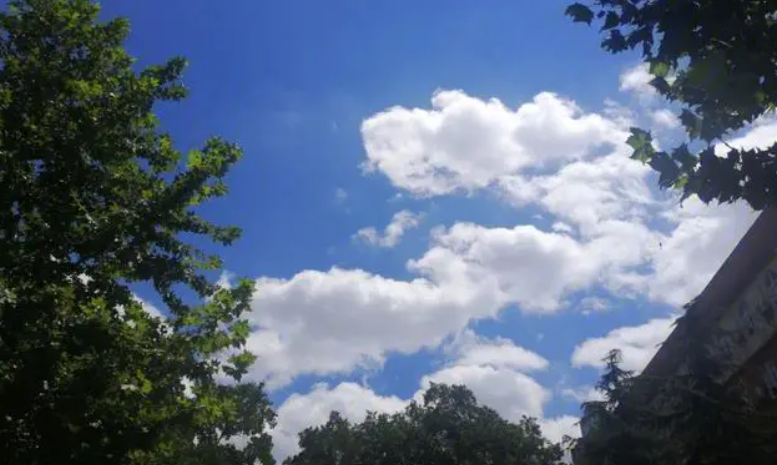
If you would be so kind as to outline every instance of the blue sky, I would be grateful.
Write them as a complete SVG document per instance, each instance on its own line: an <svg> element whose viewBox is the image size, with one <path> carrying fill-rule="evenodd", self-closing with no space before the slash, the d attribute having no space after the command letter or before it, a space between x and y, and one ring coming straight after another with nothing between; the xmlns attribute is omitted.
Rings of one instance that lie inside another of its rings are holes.
<svg viewBox="0 0 777 465"><path fill-rule="evenodd" d="M549 438L573 432L579 404L597 378L599 358L610 348L622 348L627 366L639 370L668 332L675 308L700 290L754 218L745 206L705 207L691 200L681 207L672 196L657 191L652 173L628 158L623 142L631 123L654 129L661 143L682 138L676 118L647 84L649 76L635 54L612 56L600 50L596 32L564 18L565 0L398 1L233 0L224 5L198 0L105 2L103 17L128 16L133 28L127 46L144 66L181 54L191 62L184 79L192 94L184 103L159 107L162 123L184 150L198 147L208 136L219 135L241 144L246 156L229 176L230 196L202 209L209 219L242 227L245 236L235 246L220 251L231 274L257 279L251 348L261 356L252 379L267 380L280 415L276 436L279 458L294 451L294 436L301 426L322 421L333 407L358 420L366 409L392 411L420 392L429 380L469 384L481 400L511 419L525 413L539 417ZM738 142L756 146L777 133L773 121L760 121L757 135L744 132Z"/></svg>

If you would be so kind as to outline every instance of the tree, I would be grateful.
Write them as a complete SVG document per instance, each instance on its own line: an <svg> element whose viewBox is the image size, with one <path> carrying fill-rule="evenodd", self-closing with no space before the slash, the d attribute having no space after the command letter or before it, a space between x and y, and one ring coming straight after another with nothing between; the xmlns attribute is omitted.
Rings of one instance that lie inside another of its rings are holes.
<svg viewBox="0 0 777 465"><path fill-rule="evenodd" d="M130 27L124 18L98 23L98 7L87 0L13 0L0 15L0 456L9 464L79 463L84 464L272 463L270 438L266 431L275 419L261 385L220 381L239 381L255 358L243 349L250 328L240 315L248 309L253 287L247 280L230 289L211 285L205 273L221 268L221 261L183 240L196 234L227 246L239 236L239 229L214 225L196 214L197 205L227 193L223 178L242 153L237 146L220 139L207 140L203 148L184 155L174 147L171 136L159 131L153 108L157 102L182 100L187 93L180 80L186 62L181 57L138 71L122 45ZM130 289L137 282L149 282L158 292L169 314L164 321L148 313Z"/></svg>
<svg viewBox="0 0 777 465"><path fill-rule="evenodd" d="M300 433L300 453L286 460L285 465L317 465L321 464L346 465L354 464L367 465L455 464L466 465L548 465L560 463L562 452L560 446L550 444L542 437L538 424L532 419L524 418L516 425L503 419L494 411L478 404L473 394L465 387L433 384L425 394L422 403L413 402L402 412L391 415L370 413L361 424L352 424L335 412L324 426L307 429Z"/></svg>
<svg viewBox="0 0 777 465"><path fill-rule="evenodd" d="M590 401L583 404L584 415L582 421L584 436L576 442L573 455L576 465L620 464L639 465L657 464L661 449L660 432L650 426L645 407L647 401L644 389L635 389L635 377L633 373L620 368L621 357L619 351L613 350L604 359L606 367L596 388L603 394L604 399L600 401Z"/></svg>
<svg viewBox="0 0 777 465"><path fill-rule="evenodd" d="M591 24L595 17L602 23L602 47L612 53L635 49L639 51L654 77L652 84L662 96L682 107L680 119L691 142L666 151L655 150L650 132L633 127L629 143L634 150L633 157L647 163L660 174L659 185L681 190L684 197L696 195L703 201L732 202L742 198L757 210L777 203L777 143L765 149L742 149L726 145L725 140L730 134L761 117L771 115L777 103L777 17L772 0L592 0L590 4L574 3L566 11L576 21ZM725 156L714 155L717 142L727 146ZM696 154L690 147L700 147Z"/></svg>

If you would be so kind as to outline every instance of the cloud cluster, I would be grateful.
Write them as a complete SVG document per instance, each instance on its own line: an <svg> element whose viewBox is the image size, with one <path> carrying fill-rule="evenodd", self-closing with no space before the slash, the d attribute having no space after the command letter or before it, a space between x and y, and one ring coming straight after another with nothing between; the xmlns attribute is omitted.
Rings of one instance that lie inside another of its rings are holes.
<svg viewBox="0 0 777 465"><path fill-rule="evenodd" d="M484 101L457 90L447 90L434 93L431 109L395 107L375 115L364 121L361 129L367 157L364 167L368 172L379 171L385 174L395 186L421 196L443 195L458 192L469 192L489 186L503 176L534 168L551 168L559 164L589 156L593 148L624 139L624 130L608 119L596 114L585 114L571 101L548 92L539 94L532 101L512 110L496 99Z"/></svg>
<svg viewBox="0 0 777 465"><path fill-rule="evenodd" d="M306 427L324 424L332 410L339 411L344 417L356 422L363 421L367 411L390 413L401 411L412 399L420 401L426 389L433 383L465 385L472 390L479 402L494 409L508 420L517 421L524 415L539 417L545 434L552 440L560 440L564 434L576 435L577 419L569 416L543 419L543 406L551 397L551 393L524 372L544 369L548 362L539 355L515 345L512 341L502 338L491 339L480 337L467 330L456 340L451 348L453 357L445 367L422 378L417 392L409 399L403 400L393 396L380 396L367 387L345 382L333 387L319 383L308 394L292 394L278 409L278 424L272 433L276 448L276 458L282 459L298 451L297 434Z"/></svg>
<svg viewBox="0 0 777 465"><path fill-rule="evenodd" d="M392 107L365 120L361 127L366 156L364 170L384 175L397 189L417 198L486 191L518 209L529 205L551 219L551 229L524 222L495 227L460 221L433 229L428 250L407 262L408 278L388 277L358 269L305 270L285 279L258 278L250 318L253 330L247 347L260 357L249 377L268 382L271 388L283 386L300 374L330 375L379 366L392 354L409 354L440 346L454 336L450 363L421 379L416 397L433 381L468 385L480 400L514 421L524 414L540 416L544 433L555 440L575 429L576 417L544 418L543 411L552 394L530 375L548 367L548 360L505 339L483 339L466 330L473 321L494 318L508 306L532 313L553 314L566 309L590 313L602 310L606 300L585 300L569 305L581 293L594 286L621 297L638 297L678 307L700 291L756 217L745 205L706 206L693 199L680 204L676 198L657 192L652 170L630 159L626 140L633 115L612 102L600 113L586 113L571 100L546 92L513 109L495 99L483 100L455 90L435 92L430 108ZM281 405L279 423L274 433L281 455L294 452L297 432L304 426L324 422L330 409L340 410L346 417L360 422L366 410L399 411L409 400L379 395L364 386L344 383L332 387L321 383L306 394L294 394ZM625 369L641 370L670 331L673 318L667 316L580 342L571 357L573 366L601 368L603 356L613 348L622 349ZM377 247L394 247L409 228L417 227L420 217L401 210L382 233L373 227L360 230L355 237ZM623 74L620 87L645 99L655 98L646 68L640 66ZM762 145L777 138L777 124L765 120L737 143ZM649 106L652 122L669 130L677 127L671 113ZM561 394L574 399L592 399L590 391L569 390Z"/></svg>
<svg viewBox="0 0 777 465"><path fill-rule="evenodd" d="M651 299L679 306L695 295L721 263L756 216L745 205L703 206L691 198L681 206L675 198L656 193L654 176L649 168L629 158L630 149L625 143L631 118L611 104L602 114L585 113L573 102L545 92L513 111L495 99L484 101L459 91L441 91L434 95L431 109L393 107L366 120L362 128L369 169L382 172L397 187L419 196L442 195L458 191L493 190L518 208L527 205L538 206L559 220L551 233L526 225L511 228L487 228L474 225L453 225L449 230L447 243L466 235L454 253L465 263L489 262L490 246L512 249L502 261L512 263L507 274L502 263L493 258L486 274L498 280L507 300L528 309L551 310L562 302L564 294L593 284L602 284L610 290L643 293ZM741 146L763 146L777 139L777 123L760 120L750 133L731 142ZM650 75L644 64L625 72L621 78L621 90L651 94ZM538 266L538 277L548 268L558 279L544 282L537 298L528 299L525 294L535 275L522 275L528 264ZM671 115L662 108L660 117L667 126ZM670 228L657 228L657 222L669 223Z"/></svg>
<svg viewBox="0 0 777 465"><path fill-rule="evenodd" d="M462 190L489 189L517 207L529 204L542 209L557 221L549 232L529 223L497 228L464 222L434 229L428 251L406 263L412 279L390 278L357 269L304 270L287 279L258 278L251 319L254 329L248 345L260 358L251 375L277 388L302 373L329 375L378 366L392 353L410 353L437 346L447 337L465 329L473 321L496 317L502 309L514 305L524 312L552 314L566 308L569 297L594 285L624 296L643 296L678 307L699 292L756 216L743 204L710 207L689 199L682 205L654 191L650 170L629 158L623 118L611 113L585 113L573 102L545 92L513 111L497 100L481 100L457 90L436 92L431 110L394 107L365 120L362 129L369 169L384 173L396 186L418 196L440 195ZM382 235L373 230L363 231L361 237L385 248L397 243L406 229L417 225L418 216L402 210Z"/></svg>
<svg viewBox="0 0 777 465"><path fill-rule="evenodd" d="M464 270L450 270L444 282L423 277L409 281L387 278L360 270L346 270L335 268L325 272L304 271L288 279L261 279L257 281L250 319L255 329L248 341L248 348L259 356L259 361L252 369L251 376L269 381L270 388L288 383L298 373L328 374L349 372L356 368L380 365L388 353L413 353L423 348L438 346L447 336L461 330L474 318L494 317L501 305L497 288L483 283L474 283Z"/></svg>

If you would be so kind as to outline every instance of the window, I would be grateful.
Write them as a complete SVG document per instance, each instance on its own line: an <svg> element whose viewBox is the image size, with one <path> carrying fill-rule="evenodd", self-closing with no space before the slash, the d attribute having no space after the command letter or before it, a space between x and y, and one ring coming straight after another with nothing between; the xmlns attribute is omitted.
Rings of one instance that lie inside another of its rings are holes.
<svg viewBox="0 0 777 465"><path fill-rule="evenodd" d="M767 393L771 399L777 399L777 364L773 361L769 361L762 366L762 375Z"/></svg>
<svg viewBox="0 0 777 465"><path fill-rule="evenodd" d="M742 300L739 304L738 309L739 322L741 331L749 335L753 335L755 332L755 322L754 322L750 304L746 300Z"/></svg>

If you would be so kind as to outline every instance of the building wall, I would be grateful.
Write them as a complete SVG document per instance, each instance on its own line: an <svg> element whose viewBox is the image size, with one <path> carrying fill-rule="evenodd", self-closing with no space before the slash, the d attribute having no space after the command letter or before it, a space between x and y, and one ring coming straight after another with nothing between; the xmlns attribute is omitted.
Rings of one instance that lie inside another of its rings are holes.
<svg viewBox="0 0 777 465"><path fill-rule="evenodd" d="M775 323L777 316L777 260L772 260L755 278L745 290L722 314L717 324L717 333L712 335L713 345L722 361L726 362L729 368L725 373L726 378L732 377L744 381L758 397L777 397L777 385L771 386L777 382L777 364L773 367L768 364L777 362L777 327Z"/></svg>
<svg viewBox="0 0 777 465"><path fill-rule="evenodd" d="M742 381L756 399L762 404L772 404L777 402L777 334L759 351L745 363L743 367L735 375L735 379Z"/></svg>

